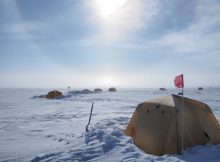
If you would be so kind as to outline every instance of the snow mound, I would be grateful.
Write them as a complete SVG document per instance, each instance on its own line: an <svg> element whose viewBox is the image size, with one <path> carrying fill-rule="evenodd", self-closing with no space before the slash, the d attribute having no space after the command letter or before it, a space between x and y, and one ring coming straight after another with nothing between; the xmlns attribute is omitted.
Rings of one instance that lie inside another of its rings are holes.
<svg viewBox="0 0 220 162"><path fill-rule="evenodd" d="M126 126L130 118L122 117L118 117L118 118L102 120L101 122L94 125L89 131L82 134L75 138L79 142L76 146L74 140L70 141L70 145L65 152L63 150L56 152L52 152L34 157L31 161L33 162L44 161L104 161L108 162L113 161L149 161L173 162L182 161L189 161L193 162L198 161L202 162L211 161L218 161L220 158L219 149L220 151L220 145L211 145L197 146L193 148L188 149L181 155L171 155L157 156L146 154L141 150L134 145L131 138L124 135L123 130Z"/></svg>

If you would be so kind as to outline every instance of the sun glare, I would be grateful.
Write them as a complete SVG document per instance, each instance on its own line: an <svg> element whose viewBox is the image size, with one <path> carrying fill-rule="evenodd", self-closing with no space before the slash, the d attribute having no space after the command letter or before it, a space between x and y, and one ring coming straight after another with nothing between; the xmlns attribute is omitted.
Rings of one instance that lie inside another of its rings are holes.
<svg viewBox="0 0 220 162"><path fill-rule="evenodd" d="M103 16L101 17L106 18L111 15L119 9L125 4L127 0L95 0L96 5L97 9L99 12L100 16Z"/></svg>
<svg viewBox="0 0 220 162"><path fill-rule="evenodd" d="M99 83L100 85L105 87L105 86L109 87L110 86L117 86L118 84L118 82L116 78L112 76L105 76L101 78L100 79L99 81L101 82Z"/></svg>

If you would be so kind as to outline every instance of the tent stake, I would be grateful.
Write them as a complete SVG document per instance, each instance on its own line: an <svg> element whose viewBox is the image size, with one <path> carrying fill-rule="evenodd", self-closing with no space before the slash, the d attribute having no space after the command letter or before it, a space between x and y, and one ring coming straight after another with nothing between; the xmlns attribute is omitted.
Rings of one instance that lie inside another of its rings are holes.
<svg viewBox="0 0 220 162"><path fill-rule="evenodd" d="M87 125L86 126L86 132L88 132L88 130L89 132L88 127L90 123L93 109L94 102L92 102L92 105L90 113L89 121Z"/></svg>

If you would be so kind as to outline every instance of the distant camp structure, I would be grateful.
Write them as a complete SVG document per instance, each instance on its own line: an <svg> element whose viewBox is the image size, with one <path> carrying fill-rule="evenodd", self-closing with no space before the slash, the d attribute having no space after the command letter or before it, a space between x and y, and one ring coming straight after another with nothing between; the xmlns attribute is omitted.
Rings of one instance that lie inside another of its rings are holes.
<svg viewBox="0 0 220 162"><path fill-rule="evenodd" d="M204 90L204 88L202 87L198 87L198 91Z"/></svg>
<svg viewBox="0 0 220 162"><path fill-rule="evenodd" d="M144 151L149 154L157 155L172 154L181 154L184 149L198 145L204 145L208 143L215 144L220 144L220 126L217 120L211 110L209 106L201 102L180 96L173 95L166 96L144 102L137 106L136 110L131 118L126 130L125 129L125 134L132 137L134 142L138 147Z"/></svg>
<svg viewBox="0 0 220 162"><path fill-rule="evenodd" d="M92 93L92 91L88 89L84 89L80 92L83 93L87 94Z"/></svg>
<svg viewBox="0 0 220 162"><path fill-rule="evenodd" d="M75 90L69 91L67 93L67 97L71 97L73 95L80 95L93 94L102 92L102 89L98 88L94 89L93 91L88 89L79 90Z"/></svg>
<svg viewBox="0 0 220 162"><path fill-rule="evenodd" d="M54 90L55 91L48 92L48 95L47 93L46 98L50 99L54 99L58 98L63 97L63 96L62 92Z"/></svg>
<svg viewBox="0 0 220 162"><path fill-rule="evenodd" d="M163 87L162 87L158 90L162 91L166 91L167 89Z"/></svg>
<svg viewBox="0 0 220 162"><path fill-rule="evenodd" d="M116 88L112 87L107 90L110 92L116 92L117 91Z"/></svg>
<svg viewBox="0 0 220 162"><path fill-rule="evenodd" d="M102 92L103 90L99 88L97 88L93 90L95 91L93 92Z"/></svg>

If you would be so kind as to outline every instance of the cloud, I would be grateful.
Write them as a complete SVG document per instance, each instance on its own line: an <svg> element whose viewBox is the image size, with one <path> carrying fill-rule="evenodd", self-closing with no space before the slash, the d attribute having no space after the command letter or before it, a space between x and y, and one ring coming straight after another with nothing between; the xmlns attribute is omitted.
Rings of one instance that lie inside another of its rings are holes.
<svg viewBox="0 0 220 162"><path fill-rule="evenodd" d="M175 50L176 52L187 53L211 53L220 50L220 48L218 45L220 41L220 31L216 28L219 28L220 22L219 14L220 8L219 4L218 11L216 8L214 11L212 6L216 6L216 4L209 5L210 7L208 11L207 7L204 7L204 5L202 10L201 8L202 4L201 4L197 7L196 20L189 27L181 31L177 32L173 32L164 36L161 40L161 44L172 46Z"/></svg>
<svg viewBox="0 0 220 162"><path fill-rule="evenodd" d="M156 52L168 51L174 53L192 53L196 54L201 53L214 52L219 50L218 43L220 40L219 33L220 19L219 15L220 7L218 0L209 2L201 0L202 1L193 1L189 0L185 1L177 1L173 0L172 2L159 0L154 1L148 0L141 0L133 1L129 0L116 11L104 18L100 14L96 5L95 0L86 3L92 8L90 18L92 24L96 24L99 28L100 32L80 40L81 44L87 46L108 45L119 46L129 48L140 48L152 51L152 53Z"/></svg>
<svg viewBox="0 0 220 162"><path fill-rule="evenodd" d="M163 50L166 49L169 53L181 54L208 54L215 53L220 50L219 44L220 40L220 30L219 32L220 20L219 14L220 10L220 6L218 1L209 1L211 2L203 1L198 1L193 3L193 8L191 6L187 9L180 9L179 13L177 10L181 4L179 1L172 4L171 11L169 9L170 4L165 4L166 10L164 7L160 8L157 15L156 15L151 27L141 31L134 37L134 41L128 43L135 48L144 48L150 50L153 52L167 52ZM192 13L191 18L188 12ZM180 13L181 10L185 12ZM158 26L156 29L153 27ZM161 5L165 3L160 3ZM189 6L187 3L186 6ZM167 10L168 13L165 12Z"/></svg>
<svg viewBox="0 0 220 162"><path fill-rule="evenodd" d="M173 32L164 36L161 38L155 41L154 47L155 46L163 48L169 48L169 49L177 54L201 54L205 54L203 53L209 54L216 50L219 51L220 49L220 47L218 47L217 42L220 42L220 33L210 34L205 36L201 34L197 33L197 34L192 31L185 31L181 32Z"/></svg>
<svg viewBox="0 0 220 162"><path fill-rule="evenodd" d="M196 5L195 1L191 0L180 1L172 0L159 0L157 5L158 11L153 17L153 20L147 29L148 30L144 29L145 32L150 35L159 35L168 33L172 31L176 31L181 30L188 27L194 20L194 14Z"/></svg>
<svg viewBox="0 0 220 162"><path fill-rule="evenodd" d="M42 33L44 33L49 30L48 29L47 25L41 22L24 22L20 21L16 23L9 23L1 24L0 27L0 35L2 35L8 38L26 39L31 39L29 38L35 39L39 38L43 38L46 36Z"/></svg>

